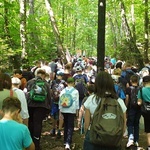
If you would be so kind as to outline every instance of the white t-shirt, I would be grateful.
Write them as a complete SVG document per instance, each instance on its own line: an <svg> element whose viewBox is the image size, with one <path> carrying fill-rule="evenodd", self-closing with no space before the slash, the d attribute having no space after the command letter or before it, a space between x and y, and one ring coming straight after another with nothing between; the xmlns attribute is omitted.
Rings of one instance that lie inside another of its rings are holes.
<svg viewBox="0 0 150 150"><path fill-rule="evenodd" d="M85 102L84 105L85 108L90 110L91 117L93 117L93 115L95 111L95 109L96 109L98 104L97 104L95 95L90 95ZM127 109L127 108L124 102L121 98L118 98L118 101L123 111L123 113L125 113Z"/></svg>

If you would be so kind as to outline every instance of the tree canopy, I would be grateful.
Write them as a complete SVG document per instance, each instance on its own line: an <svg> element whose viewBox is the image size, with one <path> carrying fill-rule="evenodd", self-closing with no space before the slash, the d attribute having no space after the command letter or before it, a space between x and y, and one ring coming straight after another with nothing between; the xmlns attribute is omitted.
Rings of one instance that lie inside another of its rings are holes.
<svg viewBox="0 0 150 150"><path fill-rule="evenodd" d="M97 39L98 17L98 1L92 0L43 0L22 0L18 1L14 0L4 0L0 2L0 54L0 67L10 68L19 67L23 63L27 63L31 66L34 60L40 60L44 59L49 61L57 57L64 56L67 48L72 55L76 54L76 50L80 50L85 51L86 56L89 57L96 56L97 52ZM126 60L131 60L134 64L138 63L142 63L149 60L149 33L150 29L149 22L149 18L150 14L149 9L148 0L110 0L106 2L106 15L105 38L105 55L119 59Z"/></svg>

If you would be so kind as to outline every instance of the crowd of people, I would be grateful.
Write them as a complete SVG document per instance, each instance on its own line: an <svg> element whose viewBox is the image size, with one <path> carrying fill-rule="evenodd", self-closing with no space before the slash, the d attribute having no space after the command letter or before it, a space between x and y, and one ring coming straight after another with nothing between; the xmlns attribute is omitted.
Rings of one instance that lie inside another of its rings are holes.
<svg viewBox="0 0 150 150"><path fill-rule="evenodd" d="M105 58L104 71L98 71L96 64L97 64L96 58L86 58L86 56L72 57L72 60L65 65L61 63L61 59L55 59L50 62L44 61L36 61L35 66L31 67L23 66L20 68L13 70L11 75L1 70L0 73L0 137L0 149L5 150L19 150L23 148L30 150L41 150L40 142L42 129L42 121L49 116L52 121L52 128L49 132L50 136L55 136L61 139L63 131L64 143L64 148L67 150L71 150L72 138L75 128L79 129L81 134L85 134L85 137L83 145L83 150L114 150L114 146L99 142L104 144L95 144L95 142L91 142L91 136L93 128L91 123L97 110L105 101L104 99L112 100L116 100L119 105L122 112L122 132L124 133L119 139L123 139L123 136L127 136L128 140L126 147L134 146L139 147L139 122L142 115L144 118L144 124L147 137L147 150L150 150L150 119L149 115L150 107L150 66L149 62L145 63L145 66L140 70L128 62L117 61L108 57ZM147 113L142 110L143 106L147 106ZM121 145L116 145L115 149L121 150ZM146 103L148 105L142 105Z"/></svg>

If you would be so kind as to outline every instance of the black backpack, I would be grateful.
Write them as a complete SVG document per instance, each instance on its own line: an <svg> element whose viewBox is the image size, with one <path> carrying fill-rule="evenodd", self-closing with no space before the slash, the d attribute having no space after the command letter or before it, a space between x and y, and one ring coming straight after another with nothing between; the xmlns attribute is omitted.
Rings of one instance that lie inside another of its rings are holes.
<svg viewBox="0 0 150 150"><path fill-rule="evenodd" d="M127 83L129 83L130 87L131 85L130 78L132 75L136 75L135 74L132 70L130 71L126 70L125 73L125 77L124 77Z"/></svg>
<svg viewBox="0 0 150 150"><path fill-rule="evenodd" d="M130 93L129 100L130 98L128 107L131 108L136 108L134 109L139 108L138 103L137 105L138 97L137 99L138 92L140 89L140 87L138 86L130 86L131 92Z"/></svg>
<svg viewBox="0 0 150 150"><path fill-rule="evenodd" d="M85 80L84 75L79 75L75 76L75 88L78 90L79 94L79 99L81 100L85 97L87 93L87 89Z"/></svg>
<svg viewBox="0 0 150 150"><path fill-rule="evenodd" d="M47 86L44 84L46 84L44 80L37 78L39 79L36 79L31 87L29 94L30 94L30 99L36 102L44 102L46 100L47 96Z"/></svg>
<svg viewBox="0 0 150 150"><path fill-rule="evenodd" d="M110 97L106 97L108 98L102 98L100 104L99 103L93 115L92 121L90 129L90 141L95 144L98 145L106 147L110 147L115 149L115 147L120 147L122 142L124 127L124 118L123 111L118 101L117 100Z"/></svg>
<svg viewBox="0 0 150 150"><path fill-rule="evenodd" d="M55 79L52 84L51 92L53 99L53 100L54 103L58 103L59 99L60 92L65 88L65 84L64 86L65 82L66 81L62 80L59 82L58 83Z"/></svg>

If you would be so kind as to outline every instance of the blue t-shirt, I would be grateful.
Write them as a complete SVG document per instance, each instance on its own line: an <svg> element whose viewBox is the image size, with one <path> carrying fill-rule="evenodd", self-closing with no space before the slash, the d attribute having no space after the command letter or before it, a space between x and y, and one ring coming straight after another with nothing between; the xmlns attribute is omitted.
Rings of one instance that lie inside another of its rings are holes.
<svg viewBox="0 0 150 150"><path fill-rule="evenodd" d="M138 99L141 99L146 102L150 102L150 87L143 87L142 90L142 95L141 97L141 93L139 89L138 95Z"/></svg>
<svg viewBox="0 0 150 150"><path fill-rule="evenodd" d="M28 128L23 124L17 122L13 120L0 120L0 150L23 150L21 149L26 148L30 146L32 142L32 141Z"/></svg>

